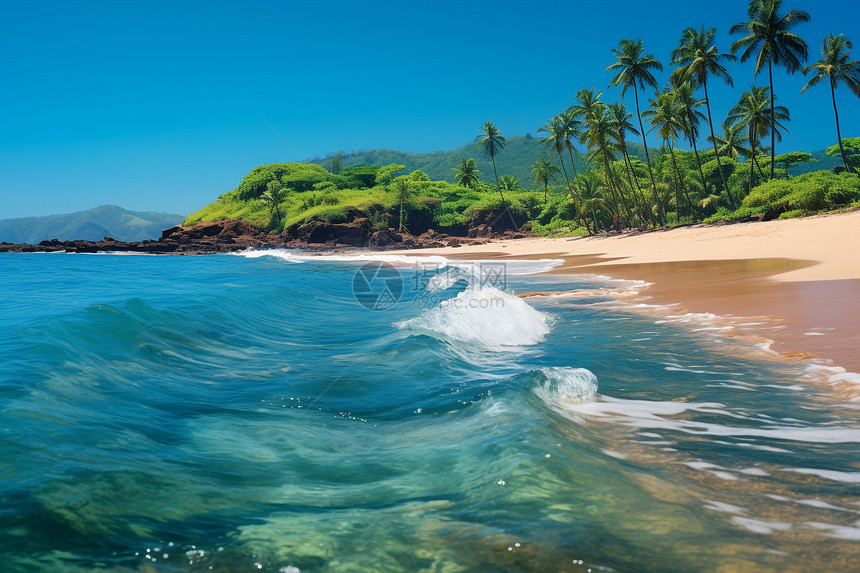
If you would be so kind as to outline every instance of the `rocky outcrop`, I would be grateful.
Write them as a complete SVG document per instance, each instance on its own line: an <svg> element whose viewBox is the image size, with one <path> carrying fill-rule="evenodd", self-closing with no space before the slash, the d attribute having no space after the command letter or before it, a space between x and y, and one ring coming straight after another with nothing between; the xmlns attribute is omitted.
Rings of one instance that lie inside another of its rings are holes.
<svg viewBox="0 0 860 573"><path fill-rule="evenodd" d="M122 242L106 236L100 241L61 241L54 239L43 241L37 245L0 243L0 252L59 252L86 253L109 252L133 252L159 254L209 254L240 251L252 248L298 248L306 250L321 250L363 248L386 250L451 247L488 242L492 238L516 238L526 236L531 227L517 231L505 230L502 235L485 222L463 229L455 229L458 236L453 236L430 229L417 236L391 229L378 229L358 210L351 210L347 222L312 221L289 228L279 235L272 235L240 220L229 220L197 223L191 226L178 225L164 229L160 239L135 242ZM485 213L474 221L485 221L496 218Z"/></svg>

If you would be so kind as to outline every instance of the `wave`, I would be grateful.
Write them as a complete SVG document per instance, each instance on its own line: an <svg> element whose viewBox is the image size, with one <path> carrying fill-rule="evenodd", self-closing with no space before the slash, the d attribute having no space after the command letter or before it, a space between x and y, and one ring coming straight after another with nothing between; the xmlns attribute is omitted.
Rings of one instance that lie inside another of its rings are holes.
<svg viewBox="0 0 860 573"><path fill-rule="evenodd" d="M424 334L455 344L469 344L483 350L501 351L513 348L535 345L542 341L549 332L552 324L552 317L530 306L521 299L491 286L477 289L468 287L453 298L443 301L436 307L423 311L420 316L396 323L397 328L409 332Z"/></svg>
<svg viewBox="0 0 860 573"><path fill-rule="evenodd" d="M534 393L551 406L591 401L596 397L598 388L597 377L590 370L583 368L561 367L540 368L537 384L533 388Z"/></svg>

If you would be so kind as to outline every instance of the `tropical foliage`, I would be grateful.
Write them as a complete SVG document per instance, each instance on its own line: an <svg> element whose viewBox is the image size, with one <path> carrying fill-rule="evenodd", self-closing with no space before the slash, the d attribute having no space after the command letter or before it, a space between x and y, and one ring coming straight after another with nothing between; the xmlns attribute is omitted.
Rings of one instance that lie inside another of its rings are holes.
<svg viewBox="0 0 860 573"><path fill-rule="evenodd" d="M379 226L406 226L413 232L431 227L460 233L476 212L491 212L499 228L515 228L528 220L536 234L598 233L612 229L661 227L706 221L785 217L859 205L860 137L843 137L836 97L860 97L860 62L851 60L852 43L844 34L824 37L819 60L806 66L808 45L797 33L798 26L811 20L807 12L783 6L783 0L750 0L744 20L730 27L729 33L737 37L726 54L717 44L717 30L704 25L685 29L670 56L667 84L658 80L664 64L646 49L643 39L623 38L607 57L608 85L620 88L621 101L607 101L598 87L579 88L572 101L537 129L537 136L504 137L495 121L485 121L473 143L453 151L415 154L385 150L342 153L307 164L276 164L257 167L233 190L187 221L236 216L276 231L314 219L340 221L356 208ZM776 151L792 115L776 98L774 71L801 72L809 79L803 90L829 82L837 140L826 152ZM725 64L735 60L754 63L754 78L767 69L767 86L753 84L739 93L726 118L714 117L709 90L715 80L735 88Z"/></svg>

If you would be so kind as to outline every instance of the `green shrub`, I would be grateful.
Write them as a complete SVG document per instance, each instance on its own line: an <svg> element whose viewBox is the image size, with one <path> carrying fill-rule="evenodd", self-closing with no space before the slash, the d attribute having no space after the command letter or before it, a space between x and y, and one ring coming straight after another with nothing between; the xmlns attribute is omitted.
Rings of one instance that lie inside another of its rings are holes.
<svg viewBox="0 0 860 573"><path fill-rule="evenodd" d="M828 171L818 171L800 175L789 180L772 180L755 187L742 203L742 207L768 207L776 212L784 212L792 210L801 210L805 212L813 212L848 205L860 199L860 177L846 172L838 174Z"/></svg>
<svg viewBox="0 0 860 573"><path fill-rule="evenodd" d="M800 217L803 215L804 211L800 209L797 209L789 211L780 214L779 219L782 220Z"/></svg>

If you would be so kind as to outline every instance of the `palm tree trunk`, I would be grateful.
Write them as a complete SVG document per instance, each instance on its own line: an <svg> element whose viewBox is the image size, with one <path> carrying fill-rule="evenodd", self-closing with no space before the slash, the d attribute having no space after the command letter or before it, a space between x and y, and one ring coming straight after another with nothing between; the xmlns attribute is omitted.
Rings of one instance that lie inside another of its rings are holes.
<svg viewBox="0 0 860 573"><path fill-rule="evenodd" d="M574 179L577 183L577 191L581 193L579 186L578 179L578 175L572 155L572 151L570 147L568 148L570 159L570 160L573 170L575 178Z"/></svg>
<svg viewBox="0 0 860 573"><path fill-rule="evenodd" d="M569 192L572 190L569 177L564 163L563 160L563 156L560 150L557 150L559 155L560 161L562 168L566 181Z"/></svg>
<svg viewBox="0 0 860 573"><path fill-rule="evenodd" d="M688 191L679 170L676 160L672 143L669 140L669 147L672 158L674 169L684 195L692 214L692 204L688 194ZM679 224L680 222L680 205L678 205L679 209ZM676 195L676 202L677 200L677 193Z"/></svg>
<svg viewBox="0 0 860 573"><path fill-rule="evenodd" d="M760 165L755 156L753 156L753 160L756 167L763 180L765 176L763 171L760 166Z"/></svg>
<svg viewBox="0 0 860 573"><path fill-rule="evenodd" d="M545 186L545 206L547 205L548 199L548 179L546 179L544 180Z"/></svg>
<svg viewBox="0 0 860 573"><path fill-rule="evenodd" d="M695 137L690 139L694 151L697 162L698 169L702 180L703 187L703 191L706 196L709 194L706 181L704 176L699 154L697 148L695 141Z"/></svg>
<svg viewBox="0 0 860 573"><path fill-rule="evenodd" d="M616 212L628 228L631 226L629 210L623 200L623 196L620 189L615 184L612 170L609 163L608 154L605 147L603 151L604 161L604 166L606 174L606 179L614 205L615 212ZM623 207L627 214L626 220L620 208Z"/></svg>
<svg viewBox="0 0 860 573"><path fill-rule="evenodd" d="M722 170L719 152L718 150L714 133L708 94L706 79L703 83L709 126L713 145L718 166L718 168L723 188L727 192L732 208L736 208L735 203L725 179L725 176Z"/></svg>
<svg viewBox="0 0 860 573"><path fill-rule="evenodd" d="M754 174L753 169L755 162L755 141L751 136L750 140L751 146L750 162L749 169L750 173L749 178L749 189L748 193L752 191L753 185L753 178Z"/></svg>
<svg viewBox="0 0 860 573"><path fill-rule="evenodd" d="M776 129L775 124L775 97L773 88L772 71L772 59L769 59L768 64L770 89L771 101L771 108L770 112L771 118L771 153L770 176L771 181L774 177L775 155L775 133Z"/></svg>
<svg viewBox="0 0 860 573"><path fill-rule="evenodd" d="M404 196L406 187L405 182L400 184L400 206L398 228L398 233L402 233L403 227L404 203Z"/></svg>
<svg viewBox="0 0 860 573"><path fill-rule="evenodd" d="M613 176L618 193L620 202L623 207L627 217L627 226L632 227L633 216L629 206L624 195L622 182L613 168L610 166L612 176ZM631 193L635 199L635 190L631 187Z"/></svg>
<svg viewBox="0 0 860 573"><path fill-rule="evenodd" d="M573 195L573 189L571 186L570 180L563 161L563 156L560 149L557 148L557 150L564 175L565 175L566 182L569 194L572 195L576 205L578 207L579 199ZM587 228L587 218L583 218L578 208L577 207L576 211L577 215L577 221L581 224ZM577 193L581 195L578 184L577 185Z"/></svg>
<svg viewBox="0 0 860 573"><path fill-rule="evenodd" d="M840 151L844 166L848 171L856 174L857 172L848 164L845 153L840 131L838 111L837 109L835 97L835 80L831 74L830 79L832 98L836 123L837 135L839 143Z"/></svg>
<svg viewBox="0 0 860 573"><path fill-rule="evenodd" d="M622 145L622 150L625 160L625 164L631 189L634 193L635 197L635 192L633 186L633 182L635 179L635 184L640 196L639 201L641 201L640 208L640 217L645 225L647 225L648 221L645 216L645 205L647 205L647 201L636 177L625 145Z"/></svg>
<svg viewBox="0 0 860 573"><path fill-rule="evenodd" d="M491 156L493 165L494 173L498 191L499 191L503 206L507 212L513 225L513 230L515 231L519 229L516 223L510 210L507 205L500 186L495 163L494 156Z"/></svg>
<svg viewBox="0 0 860 573"><path fill-rule="evenodd" d="M665 208L664 208L658 194L656 184L650 162L650 158L647 145L646 137L640 111L637 87L634 82L634 91L637 114L640 126L640 132L642 135L643 143L646 155L646 160L652 185L652 189L658 208L660 215L661 224L665 226L666 222Z"/></svg>

